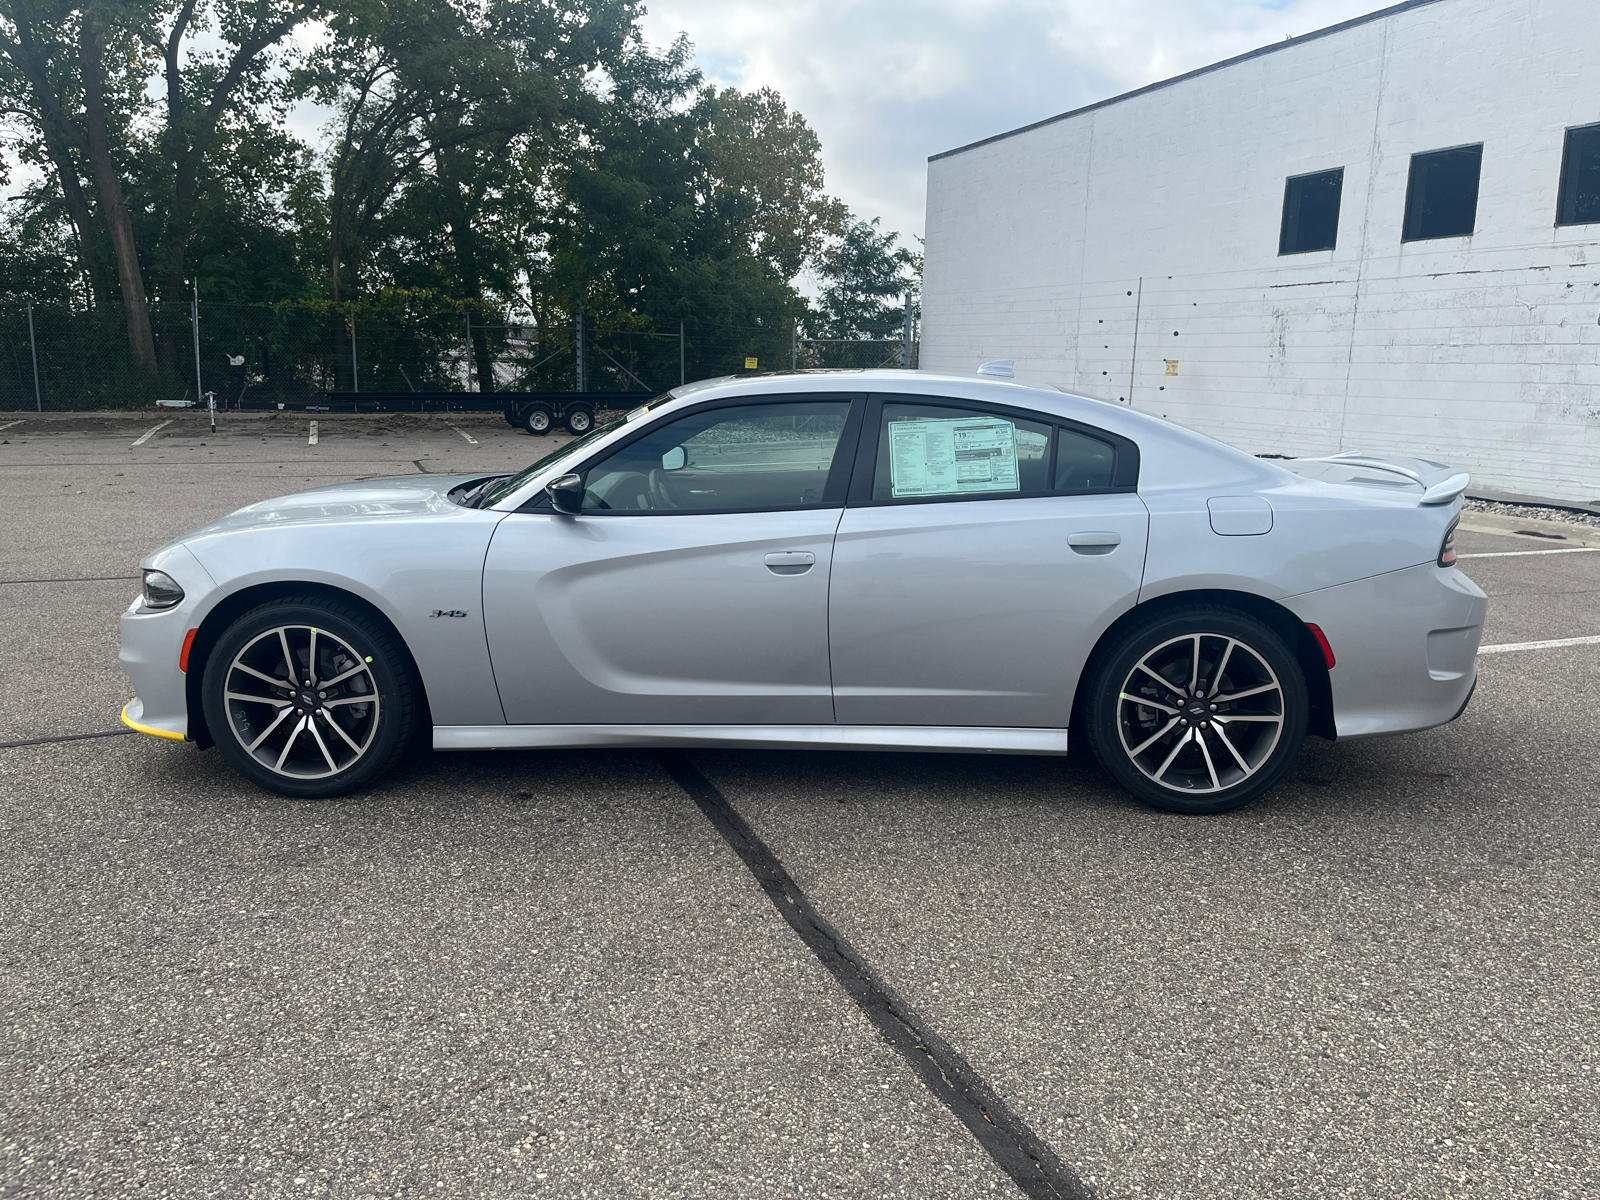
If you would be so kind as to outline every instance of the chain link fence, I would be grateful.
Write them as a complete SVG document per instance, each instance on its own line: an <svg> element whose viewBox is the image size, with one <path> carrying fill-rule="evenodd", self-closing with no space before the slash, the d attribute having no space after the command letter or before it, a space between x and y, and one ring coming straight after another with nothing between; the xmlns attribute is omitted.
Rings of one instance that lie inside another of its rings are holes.
<svg viewBox="0 0 1600 1200"><path fill-rule="evenodd" d="M814 344L795 321L743 323L688 319L660 326L641 318L567 317L519 322L488 306L395 296L348 304L289 302L271 305L230 304L202 299L197 305L149 307L157 361L151 370L135 363L122 311L81 311L0 299L0 411L51 411L205 404L209 393L220 408L316 407L334 393L462 393L463 406L496 408L488 392L660 392L687 380L776 370L900 364L900 343Z"/></svg>

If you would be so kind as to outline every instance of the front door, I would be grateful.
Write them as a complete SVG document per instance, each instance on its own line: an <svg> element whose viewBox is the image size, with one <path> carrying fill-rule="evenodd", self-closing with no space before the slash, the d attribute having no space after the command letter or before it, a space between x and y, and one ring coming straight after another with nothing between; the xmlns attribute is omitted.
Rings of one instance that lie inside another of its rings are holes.
<svg viewBox="0 0 1600 1200"><path fill-rule="evenodd" d="M849 399L724 403L655 425L586 466L583 513L567 517L548 510L513 513L496 528L485 567L484 611L497 684L507 720L513 724L819 724L833 720L827 645L828 580L849 463L838 465L842 447L851 447Z"/></svg>
<svg viewBox="0 0 1600 1200"><path fill-rule="evenodd" d="M1031 422L1015 411L972 404L883 402L862 434L862 459L835 545L830 625L836 720L846 725L926 725L1066 728L1079 672L1101 630L1136 601L1142 575L1149 518L1144 504L1125 482L1128 448L1043 415Z"/></svg>

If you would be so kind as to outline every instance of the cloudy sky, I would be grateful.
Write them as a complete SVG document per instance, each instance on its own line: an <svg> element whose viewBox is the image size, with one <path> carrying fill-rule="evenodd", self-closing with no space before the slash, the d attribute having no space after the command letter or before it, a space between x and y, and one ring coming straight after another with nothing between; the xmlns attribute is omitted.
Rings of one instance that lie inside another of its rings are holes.
<svg viewBox="0 0 1600 1200"><path fill-rule="evenodd" d="M923 232L926 159L930 155L1246 51L1387 6L1372 0L650 0L646 36L663 45L682 30L695 43L699 67L718 84L743 88L772 86L820 132L830 189L863 216L875 216L909 237Z"/></svg>

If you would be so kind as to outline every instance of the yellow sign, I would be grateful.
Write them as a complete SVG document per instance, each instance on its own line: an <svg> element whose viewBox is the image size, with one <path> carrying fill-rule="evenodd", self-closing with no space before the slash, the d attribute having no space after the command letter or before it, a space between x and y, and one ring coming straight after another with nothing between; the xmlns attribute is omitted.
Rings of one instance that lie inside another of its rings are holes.
<svg viewBox="0 0 1600 1200"><path fill-rule="evenodd" d="M1168 376L1178 376L1179 360L1165 359L1165 374Z"/></svg>
<svg viewBox="0 0 1600 1200"><path fill-rule="evenodd" d="M758 359L755 357L747 357L744 362L745 369L750 370L755 370L758 366Z"/></svg>

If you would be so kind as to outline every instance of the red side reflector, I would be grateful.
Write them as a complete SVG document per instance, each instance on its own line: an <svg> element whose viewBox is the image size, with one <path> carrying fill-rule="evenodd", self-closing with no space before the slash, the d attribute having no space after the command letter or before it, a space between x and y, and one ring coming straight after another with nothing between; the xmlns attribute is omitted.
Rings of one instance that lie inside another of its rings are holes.
<svg viewBox="0 0 1600 1200"><path fill-rule="evenodd" d="M187 673L189 656L198 628L193 628L188 631L184 640L180 654L179 663L181 673Z"/></svg>
<svg viewBox="0 0 1600 1200"><path fill-rule="evenodd" d="M1321 650L1327 667L1332 670L1336 665L1336 659L1331 646L1326 636L1319 626L1313 623L1307 623L1306 626L1313 636Z"/></svg>

